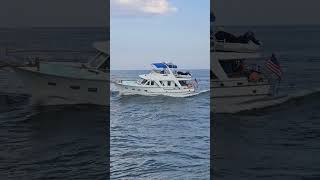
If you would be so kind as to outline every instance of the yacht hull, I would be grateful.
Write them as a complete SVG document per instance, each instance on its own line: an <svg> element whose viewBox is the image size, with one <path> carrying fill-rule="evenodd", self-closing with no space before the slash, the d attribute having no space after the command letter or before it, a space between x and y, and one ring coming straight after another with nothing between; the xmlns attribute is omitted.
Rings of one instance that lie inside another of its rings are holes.
<svg viewBox="0 0 320 180"><path fill-rule="evenodd" d="M234 87L213 87L211 92L212 107L214 112L231 112L235 109L237 109L241 106L244 107L247 105L257 101L262 101L271 97L272 97L271 86L270 84L261 84L259 85L253 85Z"/></svg>
<svg viewBox="0 0 320 180"><path fill-rule="evenodd" d="M34 105L48 105L71 104L88 104L103 105L108 105L109 99L108 93L109 89L109 84L107 80L93 80L70 78L64 77L46 74L21 68L15 68L15 71L20 79L21 79L26 89L27 93L31 95L31 103Z"/></svg>
<svg viewBox="0 0 320 180"><path fill-rule="evenodd" d="M192 95L195 93L195 89L193 88L180 89L176 88L171 88L149 87L141 87L124 85L119 83L115 83L115 85L120 95L135 95L154 96L163 95L167 96L178 97L184 97Z"/></svg>

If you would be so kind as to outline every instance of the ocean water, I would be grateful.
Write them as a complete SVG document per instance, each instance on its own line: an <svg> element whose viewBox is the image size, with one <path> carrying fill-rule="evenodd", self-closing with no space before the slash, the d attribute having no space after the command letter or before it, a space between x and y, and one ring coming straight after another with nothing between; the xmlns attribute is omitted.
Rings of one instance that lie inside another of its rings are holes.
<svg viewBox="0 0 320 180"><path fill-rule="evenodd" d="M0 124L1 128L0 133L0 179L108 179L109 175L108 169L109 165L109 129L108 125L109 115L109 107L81 105L33 107L29 105L30 97L24 94L23 85L19 84L19 79L13 72L6 70L0 70ZM43 52L39 54L35 54L35 52L20 52L12 54L22 61L27 57L47 56L49 60L58 60L83 61L92 54L89 52L93 50L91 46L93 42L108 39L108 34L106 30L101 28L27 28L25 29L0 29L0 46L14 50L21 49L48 50L76 50L81 52L76 54L68 55L64 53L51 53Z"/></svg>
<svg viewBox="0 0 320 180"><path fill-rule="evenodd" d="M320 26L294 26L272 27L268 27L226 27L226 30L237 33L244 32L250 29L255 32L257 38L263 42L263 54L267 56L274 52L280 61L284 74L280 85L279 93L289 95L289 100L281 104L275 106L233 114L212 114L213 125L212 146L213 163L212 175L213 179L311 179L320 179L320 114L319 110L320 106L319 99L320 101L320 53L319 49L320 45Z"/></svg>
<svg viewBox="0 0 320 180"><path fill-rule="evenodd" d="M195 96L184 98L179 98L160 96L151 97L134 95L120 97L114 86L111 86L111 94L110 109L111 116L110 129L111 147L110 151L111 155L111 179L209 179L210 175L209 171L210 165L210 123L209 118L210 104L209 91ZM209 90L209 70L191 70L191 74L198 79L200 90ZM124 79L137 79L139 74L143 74L147 71L111 71L111 80Z"/></svg>

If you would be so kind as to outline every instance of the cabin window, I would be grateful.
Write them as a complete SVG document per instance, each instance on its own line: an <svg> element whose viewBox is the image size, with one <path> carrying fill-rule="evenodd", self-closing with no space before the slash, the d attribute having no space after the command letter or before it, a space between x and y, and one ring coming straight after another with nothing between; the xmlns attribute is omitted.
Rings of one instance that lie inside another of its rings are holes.
<svg viewBox="0 0 320 180"><path fill-rule="evenodd" d="M50 82L48 82L48 85L52 86L56 86L56 83Z"/></svg>
<svg viewBox="0 0 320 180"><path fill-rule="evenodd" d="M108 68L108 64L106 60L104 63L100 65L99 70L101 70L106 72L107 68Z"/></svg>
<svg viewBox="0 0 320 180"><path fill-rule="evenodd" d="M71 89L75 89L76 90L80 89L80 86L70 86Z"/></svg>
<svg viewBox="0 0 320 180"><path fill-rule="evenodd" d="M149 80L146 84L146 85L150 85L150 81Z"/></svg>
<svg viewBox="0 0 320 180"><path fill-rule="evenodd" d="M244 65L243 60L231 60L227 61L221 61L220 63L223 69L228 76L229 77L233 77L235 75L241 75L242 72L243 74L243 69Z"/></svg>
<svg viewBox="0 0 320 180"><path fill-rule="evenodd" d="M148 81L144 79L143 79L141 83L142 84L144 84Z"/></svg>
<svg viewBox="0 0 320 180"><path fill-rule="evenodd" d="M154 86L154 81L151 81L151 85Z"/></svg>
<svg viewBox="0 0 320 180"><path fill-rule="evenodd" d="M168 81L167 85L168 83L168 86L171 86L171 81Z"/></svg>
<svg viewBox="0 0 320 180"><path fill-rule="evenodd" d="M174 82L175 87L177 87L179 86L175 83Z"/></svg>
<svg viewBox="0 0 320 180"><path fill-rule="evenodd" d="M97 88L88 88L88 92L97 92Z"/></svg>
<svg viewBox="0 0 320 180"><path fill-rule="evenodd" d="M98 68L100 69L108 66L107 65L107 64L103 62L106 62L107 58L108 58L107 55L101 52L99 52L96 57L94 57L92 61L89 62L90 66L94 68Z"/></svg>
<svg viewBox="0 0 320 180"><path fill-rule="evenodd" d="M186 86L187 85L186 81L180 81L178 82L182 85L180 86Z"/></svg>
<svg viewBox="0 0 320 180"><path fill-rule="evenodd" d="M218 79L216 75L211 71L210 70L210 75L211 79Z"/></svg>

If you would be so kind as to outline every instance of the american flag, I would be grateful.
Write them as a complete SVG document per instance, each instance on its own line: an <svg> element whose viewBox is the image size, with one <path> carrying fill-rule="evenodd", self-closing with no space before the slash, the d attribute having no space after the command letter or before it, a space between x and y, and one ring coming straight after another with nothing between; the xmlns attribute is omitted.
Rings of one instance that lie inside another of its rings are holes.
<svg viewBox="0 0 320 180"><path fill-rule="evenodd" d="M277 76L280 80L282 76L282 70L280 64L274 54L272 54L271 58L266 61L266 67L272 72L277 75Z"/></svg>
<svg viewBox="0 0 320 180"><path fill-rule="evenodd" d="M195 88L198 88L198 83L197 79L194 79L194 81L192 83Z"/></svg>

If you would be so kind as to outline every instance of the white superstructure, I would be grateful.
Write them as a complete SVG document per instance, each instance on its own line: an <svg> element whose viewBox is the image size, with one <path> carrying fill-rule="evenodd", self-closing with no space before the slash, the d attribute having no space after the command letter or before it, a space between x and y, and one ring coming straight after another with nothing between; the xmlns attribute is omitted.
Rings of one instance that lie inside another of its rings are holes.
<svg viewBox="0 0 320 180"><path fill-rule="evenodd" d="M140 79L135 81L129 80L120 80L115 82L115 85L121 95L130 95L134 94L143 95L153 96L158 95L162 95L178 97L183 97L191 95L195 93L197 86L197 81L192 79L192 75L188 72L183 72L177 71L177 66L171 63L152 63L153 68L149 74L145 74L139 75Z"/></svg>

